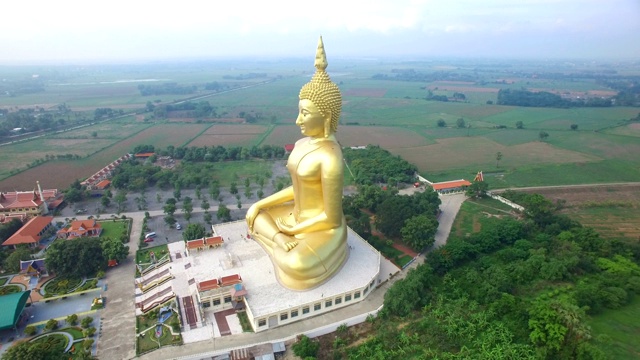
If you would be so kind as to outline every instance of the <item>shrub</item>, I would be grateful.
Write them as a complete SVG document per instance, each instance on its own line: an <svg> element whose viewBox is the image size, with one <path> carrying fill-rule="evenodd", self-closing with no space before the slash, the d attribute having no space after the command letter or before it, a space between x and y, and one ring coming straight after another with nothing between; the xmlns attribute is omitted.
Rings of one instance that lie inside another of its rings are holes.
<svg viewBox="0 0 640 360"><path fill-rule="evenodd" d="M45 329L48 330L54 330L58 328L58 321L54 319L50 319L46 324Z"/></svg>
<svg viewBox="0 0 640 360"><path fill-rule="evenodd" d="M88 328L83 331L83 335L86 337L91 337L95 334L96 330L96 328L95 327L92 327Z"/></svg>
<svg viewBox="0 0 640 360"><path fill-rule="evenodd" d="M99 270L96 275L97 278L100 279L104 278L105 274L105 272L101 270Z"/></svg>
<svg viewBox="0 0 640 360"><path fill-rule="evenodd" d="M295 355L302 358L312 357L316 357L317 353L319 349L319 342L311 340L310 338L305 335L301 335L300 340L293 345L292 348Z"/></svg>
<svg viewBox="0 0 640 360"><path fill-rule="evenodd" d="M36 327L32 325L27 325L24 331L25 335L30 336L31 336L35 335L37 331Z"/></svg>
<svg viewBox="0 0 640 360"><path fill-rule="evenodd" d="M92 324L93 320L93 318L88 316L84 318L83 318L81 322L82 329L83 328L87 328Z"/></svg>
<svg viewBox="0 0 640 360"><path fill-rule="evenodd" d="M72 315L67 316L66 321L69 325L76 325L78 321L78 316L76 314L72 314Z"/></svg>
<svg viewBox="0 0 640 360"><path fill-rule="evenodd" d="M94 342L94 340L92 339L85 339L83 342L83 348L87 350L91 348Z"/></svg>

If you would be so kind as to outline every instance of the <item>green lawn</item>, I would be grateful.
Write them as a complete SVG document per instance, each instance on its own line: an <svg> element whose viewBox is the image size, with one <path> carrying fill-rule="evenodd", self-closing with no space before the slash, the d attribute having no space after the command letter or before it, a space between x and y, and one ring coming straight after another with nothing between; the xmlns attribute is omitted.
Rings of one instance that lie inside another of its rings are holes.
<svg viewBox="0 0 640 360"><path fill-rule="evenodd" d="M609 356L610 359L622 360L627 359L638 359L640 355L640 320L640 297L636 296L634 300L628 305L622 308L614 310L609 309L598 315L593 317L590 323L594 337L605 335L608 339L608 343L601 346Z"/></svg>
<svg viewBox="0 0 640 360"><path fill-rule="evenodd" d="M116 221L108 220L99 222L103 230L100 237L108 237L114 239L118 239L123 233L128 235L128 227L130 222L129 220L125 221L120 220Z"/></svg>
<svg viewBox="0 0 640 360"><path fill-rule="evenodd" d="M0 278L0 286L1 286L8 282L8 278L4 277L2 278Z"/></svg>
<svg viewBox="0 0 640 360"><path fill-rule="evenodd" d="M484 198L480 199L467 199L462 205L454 221L449 238L449 240L463 238L469 234L477 232L481 230L483 225L487 223L496 216L500 217L509 216L513 209L505 204L490 198Z"/></svg>

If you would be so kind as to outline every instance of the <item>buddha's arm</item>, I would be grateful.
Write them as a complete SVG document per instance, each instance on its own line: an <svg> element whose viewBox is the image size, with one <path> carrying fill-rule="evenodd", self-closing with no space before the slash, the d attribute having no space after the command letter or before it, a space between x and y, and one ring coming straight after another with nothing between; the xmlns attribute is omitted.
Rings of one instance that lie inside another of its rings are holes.
<svg viewBox="0 0 640 360"><path fill-rule="evenodd" d="M275 222L283 233L291 235L332 229L341 225L343 217L342 207L343 171L341 157L334 156L337 154L331 154L322 162L321 177L323 196L323 211L317 215L294 225L286 224L281 218Z"/></svg>
<svg viewBox="0 0 640 360"><path fill-rule="evenodd" d="M261 209L267 208L288 202L294 199L293 187L290 186L282 190L258 201L251 206L248 210L246 216L247 224L252 231L255 219Z"/></svg>

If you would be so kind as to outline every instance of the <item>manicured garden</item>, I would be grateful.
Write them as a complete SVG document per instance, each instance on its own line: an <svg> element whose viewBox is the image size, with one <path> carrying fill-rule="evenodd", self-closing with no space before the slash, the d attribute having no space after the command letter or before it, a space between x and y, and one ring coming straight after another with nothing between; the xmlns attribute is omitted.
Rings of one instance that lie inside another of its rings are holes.
<svg viewBox="0 0 640 360"><path fill-rule="evenodd" d="M0 296L15 293L21 292L22 290L19 286L15 285L7 285L5 286L1 286L0 289Z"/></svg>
<svg viewBox="0 0 640 360"><path fill-rule="evenodd" d="M136 256L136 264L141 264L150 263L151 261L150 252L154 252L157 260L168 253L168 247L167 244L153 247L140 250L137 251Z"/></svg>
<svg viewBox="0 0 640 360"><path fill-rule="evenodd" d="M180 330L179 320L177 314L173 313L164 323L166 326L161 327L162 333L160 337L156 337L156 326L158 323L158 308L144 315L138 316L136 319L136 325L137 333L143 332L137 338L137 353L140 354L153 350L163 346L172 345L178 345L182 344L182 339L179 334ZM171 330L178 335L173 335Z"/></svg>

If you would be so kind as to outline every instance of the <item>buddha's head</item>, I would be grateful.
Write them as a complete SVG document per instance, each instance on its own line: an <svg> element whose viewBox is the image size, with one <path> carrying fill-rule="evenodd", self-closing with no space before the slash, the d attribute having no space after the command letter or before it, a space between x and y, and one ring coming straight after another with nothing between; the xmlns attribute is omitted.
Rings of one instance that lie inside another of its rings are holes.
<svg viewBox="0 0 640 360"><path fill-rule="evenodd" d="M338 86L332 82L325 70L327 66L326 56L323 45L322 38L320 37L316 54L315 65L316 71L310 82L304 85L301 90L299 96L301 109L309 107L308 101L310 101L320 112L324 120L324 138L337 131L338 124L341 111L342 100Z"/></svg>

